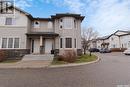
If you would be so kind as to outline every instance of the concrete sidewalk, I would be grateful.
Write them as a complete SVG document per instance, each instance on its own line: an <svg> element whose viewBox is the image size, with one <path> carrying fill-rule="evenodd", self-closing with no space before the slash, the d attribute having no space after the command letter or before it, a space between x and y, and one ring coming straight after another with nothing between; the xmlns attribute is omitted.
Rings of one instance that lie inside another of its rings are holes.
<svg viewBox="0 0 130 87"><path fill-rule="evenodd" d="M36 60L28 61L23 61L22 59L22 61L14 63L0 63L0 68L43 68L48 67L51 63L53 61L48 61L42 60L44 61L40 60Z"/></svg>

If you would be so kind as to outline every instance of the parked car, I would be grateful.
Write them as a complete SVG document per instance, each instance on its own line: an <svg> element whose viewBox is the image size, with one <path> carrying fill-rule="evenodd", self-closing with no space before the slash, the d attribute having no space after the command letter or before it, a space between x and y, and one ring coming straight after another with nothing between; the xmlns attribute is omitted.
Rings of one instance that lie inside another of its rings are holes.
<svg viewBox="0 0 130 87"><path fill-rule="evenodd" d="M130 55L130 48L129 48L123 52L125 55Z"/></svg>
<svg viewBox="0 0 130 87"><path fill-rule="evenodd" d="M101 50L100 48L100 53L110 53L112 51L107 48L102 48Z"/></svg>
<svg viewBox="0 0 130 87"><path fill-rule="evenodd" d="M99 52L99 49L95 48L91 48L90 47L89 52Z"/></svg>

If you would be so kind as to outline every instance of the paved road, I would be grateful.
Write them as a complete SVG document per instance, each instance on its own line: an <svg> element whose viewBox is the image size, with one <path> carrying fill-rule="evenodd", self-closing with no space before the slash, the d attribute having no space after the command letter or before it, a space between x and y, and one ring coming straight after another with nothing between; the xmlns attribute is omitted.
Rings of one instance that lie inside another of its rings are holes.
<svg viewBox="0 0 130 87"><path fill-rule="evenodd" d="M130 86L116 86L119 85L129 85L130 83L130 56L126 56L120 53L112 53L108 54L99 54L102 60L100 62L93 64L75 67L62 68L58 68L48 69L50 68L42 69L0 69L0 87L130 87Z"/></svg>

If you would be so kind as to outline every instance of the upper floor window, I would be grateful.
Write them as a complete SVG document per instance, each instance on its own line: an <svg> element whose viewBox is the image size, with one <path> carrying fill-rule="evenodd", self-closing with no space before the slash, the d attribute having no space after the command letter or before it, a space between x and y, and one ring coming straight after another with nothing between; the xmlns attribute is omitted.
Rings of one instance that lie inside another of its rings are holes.
<svg viewBox="0 0 130 87"><path fill-rule="evenodd" d="M111 40L113 41L114 39L112 36Z"/></svg>
<svg viewBox="0 0 130 87"><path fill-rule="evenodd" d="M76 20L74 20L74 28L76 28Z"/></svg>
<svg viewBox="0 0 130 87"><path fill-rule="evenodd" d="M61 22L64 20L60 19L60 23Z"/></svg>
<svg viewBox="0 0 130 87"><path fill-rule="evenodd" d="M6 18L5 25L12 25L13 23L13 19L11 18Z"/></svg>
<svg viewBox="0 0 130 87"><path fill-rule="evenodd" d="M40 22L39 21L35 21L34 24L34 28L40 28Z"/></svg>
<svg viewBox="0 0 130 87"><path fill-rule="evenodd" d="M60 29L62 29L63 23L62 24L63 20L64 19L60 19L60 23L59 21L60 27L59 25Z"/></svg>
<svg viewBox="0 0 130 87"><path fill-rule="evenodd" d="M63 23L64 30L65 29L72 29L73 24L73 20L70 18L64 18Z"/></svg>
<svg viewBox="0 0 130 87"><path fill-rule="evenodd" d="M52 22L48 22L48 28L51 29L52 27Z"/></svg>

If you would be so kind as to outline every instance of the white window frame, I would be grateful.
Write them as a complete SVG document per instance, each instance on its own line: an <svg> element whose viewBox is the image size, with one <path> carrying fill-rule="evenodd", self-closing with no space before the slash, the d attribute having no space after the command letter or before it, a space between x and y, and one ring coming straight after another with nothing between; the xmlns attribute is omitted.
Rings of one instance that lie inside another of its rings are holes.
<svg viewBox="0 0 130 87"><path fill-rule="evenodd" d="M40 28L40 21L34 21L33 24L33 28ZM38 22L38 25L34 24L37 22Z"/></svg>
<svg viewBox="0 0 130 87"><path fill-rule="evenodd" d="M59 20L59 29L61 29L62 31L63 27L63 18L62 18L60 19ZM62 23L61 21L62 19ZM61 27L62 25L62 29Z"/></svg>
<svg viewBox="0 0 130 87"><path fill-rule="evenodd" d="M7 48L12 49L11 48L9 48L9 39L11 38L12 39L13 39L12 46L13 49L14 43L14 38L12 38L11 37L9 38L7 38L7 45L8 43Z"/></svg>
<svg viewBox="0 0 130 87"><path fill-rule="evenodd" d="M7 37L3 37L2 39L1 37L1 49L6 49L8 46L8 38ZM3 38L7 38L6 48L4 48L2 47L3 43Z"/></svg>
<svg viewBox="0 0 130 87"><path fill-rule="evenodd" d="M19 46L18 48L16 48L12 47L15 49L19 49L20 48L20 38L16 37L14 38L14 42L13 47L15 44L15 38L18 38L19 40L19 44L18 42Z"/></svg>
<svg viewBox="0 0 130 87"><path fill-rule="evenodd" d="M67 37L63 38L65 39L65 44L64 45L66 49L73 49L73 38L71 37ZM71 47L69 48L66 47L66 40L67 38L71 39Z"/></svg>
<svg viewBox="0 0 130 87"><path fill-rule="evenodd" d="M21 40L20 37L2 37L0 40L1 40L0 47L2 49L20 49L20 45L21 45L20 42L21 44ZM15 38L19 38L19 48L14 48L14 42ZM7 41L6 48L2 48L2 40L3 38L7 38ZM13 38L13 43L12 46L13 44L12 48L8 48L8 44L9 38Z"/></svg>
<svg viewBox="0 0 130 87"><path fill-rule="evenodd" d="M5 20L5 25L13 25L13 18L11 17L6 17ZM7 24L7 19L11 19L11 24Z"/></svg>

